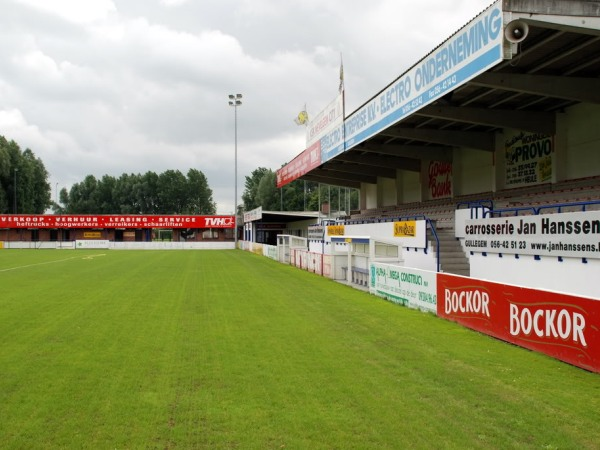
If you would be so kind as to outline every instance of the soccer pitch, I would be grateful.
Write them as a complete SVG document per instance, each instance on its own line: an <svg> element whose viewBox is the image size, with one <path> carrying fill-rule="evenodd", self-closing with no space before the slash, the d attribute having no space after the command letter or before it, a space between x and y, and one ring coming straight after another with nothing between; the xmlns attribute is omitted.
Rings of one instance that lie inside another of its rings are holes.
<svg viewBox="0 0 600 450"><path fill-rule="evenodd" d="M0 250L0 449L92 448L97 449L282 449L517 448L598 448L600 437L600 376L485 336L430 315L402 307L335 282L243 251L166 251Z"/></svg>

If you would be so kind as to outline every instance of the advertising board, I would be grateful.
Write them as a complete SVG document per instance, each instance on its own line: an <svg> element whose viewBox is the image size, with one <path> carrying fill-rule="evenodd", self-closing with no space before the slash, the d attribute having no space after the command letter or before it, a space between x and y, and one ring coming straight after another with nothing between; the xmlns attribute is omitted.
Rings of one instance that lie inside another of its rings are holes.
<svg viewBox="0 0 600 450"><path fill-rule="evenodd" d="M437 278L437 315L483 333L528 349L543 353L560 360L591 371L600 372L600 301L594 299L491 282L475 279L438 273Z"/></svg>
<svg viewBox="0 0 600 450"><path fill-rule="evenodd" d="M600 259L600 211L545 214L478 219L467 219L460 234L465 236L464 244L466 249L475 252L482 252L547 256Z"/></svg>
<svg viewBox="0 0 600 450"><path fill-rule="evenodd" d="M276 171L276 180L277 188L280 188L312 170L321 164L321 152L320 141L317 141L297 156L288 164Z"/></svg>
<svg viewBox="0 0 600 450"><path fill-rule="evenodd" d="M370 293L410 308L432 312L436 313L437 291L436 273L396 265L374 262L370 264L369 274L370 272L369 289Z"/></svg>
<svg viewBox="0 0 600 450"><path fill-rule="evenodd" d="M497 1L430 54L414 66L371 100L345 120L346 151L465 83L471 79L502 61L503 19L501 2Z"/></svg>
<svg viewBox="0 0 600 450"><path fill-rule="evenodd" d="M0 228L29 228L36 229L59 228L166 228L235 228L234 216L205 216L183 215L8 215L0 215Z"/></svg>

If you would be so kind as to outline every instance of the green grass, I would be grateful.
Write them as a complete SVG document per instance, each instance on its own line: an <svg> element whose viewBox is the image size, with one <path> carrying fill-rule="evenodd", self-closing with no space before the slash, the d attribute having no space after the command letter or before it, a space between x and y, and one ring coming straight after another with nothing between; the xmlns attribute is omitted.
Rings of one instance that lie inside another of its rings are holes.
<svg viewBox="0 0 600 450"><path fill-rule="evenodd" d="M95 449L340 449L458 448L592 449L600 446L600 376L495 340L433 316L399 306L320 277L243 251L81 251L0 250L0 449L90 448Z"/></svg>

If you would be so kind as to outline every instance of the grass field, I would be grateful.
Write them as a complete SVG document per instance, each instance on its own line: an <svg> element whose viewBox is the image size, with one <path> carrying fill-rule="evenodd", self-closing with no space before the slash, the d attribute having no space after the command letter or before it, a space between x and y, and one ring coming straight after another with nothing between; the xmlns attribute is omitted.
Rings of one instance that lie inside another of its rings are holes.
<svg viewBox="0 0 600 450"><path fill-rule="evenodd" d="M600 376L492 339L436 317L396 305L320 277L243 251L72 251L0 250L0 449L338 449L471 448L600 449Z"/></svg>

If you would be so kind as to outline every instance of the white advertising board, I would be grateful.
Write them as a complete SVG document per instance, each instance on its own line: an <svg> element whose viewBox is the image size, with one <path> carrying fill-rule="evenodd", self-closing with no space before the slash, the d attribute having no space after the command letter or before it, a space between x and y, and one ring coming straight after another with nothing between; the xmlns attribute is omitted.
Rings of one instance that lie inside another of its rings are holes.
<svg viewBox="0 0 600 450"><path fill-rule="evenodd" d="M466 249L475 252L482 252L547 256L589 258L600 259L600 211L547 214L482 219L466 220L463 231L465 238L464 244Z"/></svg>
<svg viewBox="0 0 600 450"><path fill-rule="evenodd" d="M369 289L370 293L399 304L413 308L436 313L437 309L437 273L400 266L374 262L370 264L370 274Z"/></svg>
<svg viewBox="0 0 600 450"><path fill-rule="evenodd" d="M101 240L75 240L75 249L108 249L110 245L110 240Z"/></svg>
<svg viewBox="0 0 600 450"><path fill-rule="evenodd" d="M345 120L345 150L349 149L446 94L493 66L502 61L503 21L501 2L497 1L430 54L410 69L370 101Z"/></svg>
<svg viewBox="0 0 600 450"><path fill-rule="evenodd" d="M335 128L343 123L343 95L340 93L336 98L327 105L324 109L308 122L306 130L306 147L309 147Z"/></svg>

